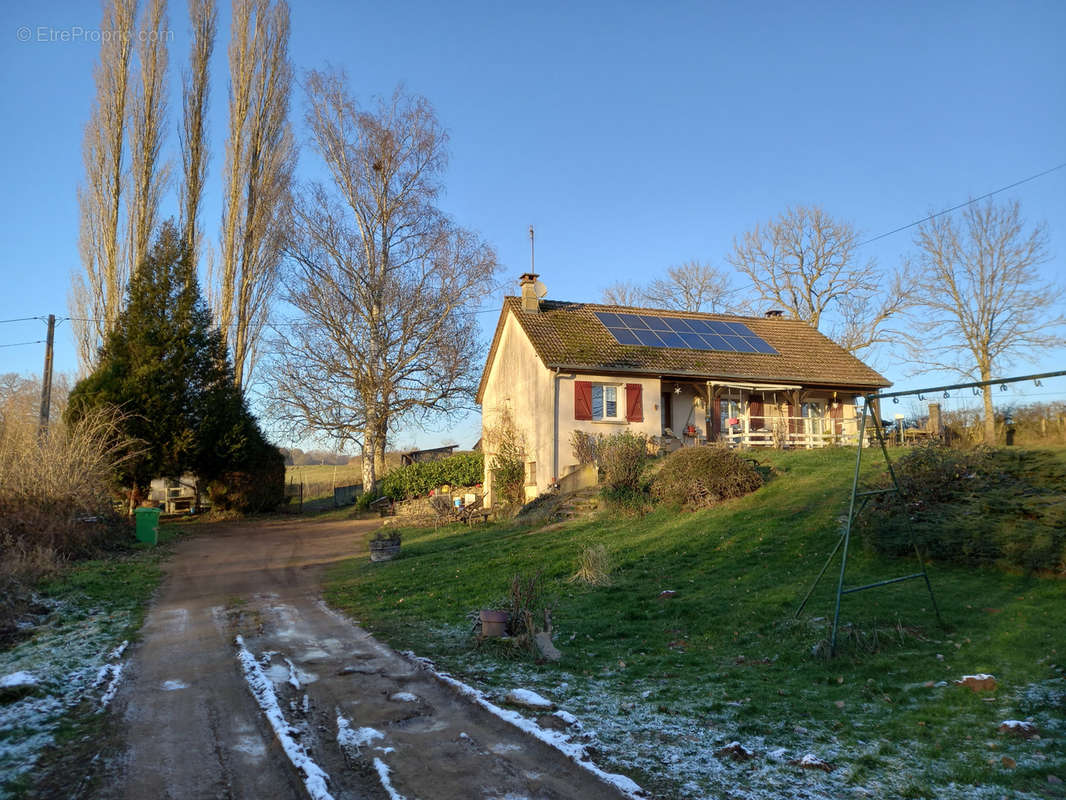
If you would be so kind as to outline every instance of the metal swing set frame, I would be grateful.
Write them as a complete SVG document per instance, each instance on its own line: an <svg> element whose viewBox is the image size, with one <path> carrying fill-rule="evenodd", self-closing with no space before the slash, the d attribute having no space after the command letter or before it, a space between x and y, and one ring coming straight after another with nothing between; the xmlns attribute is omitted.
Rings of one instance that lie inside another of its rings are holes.
<svg viewBox="0 0 1066 800"><path fill-rule="evenodd" d="M865 396L860 424L855 465L847 520L839 540L794 614L795 620L802 612L839 551L843 550L835 599L830 649L830 656L835 656L842 596L919 578L923 579L938 623L943 624L923 556L911 532L909 536L920 567L918 572L858 586L849 587L845 585L850 539L853 525L872 497L888 494L902 495L887 447L885 434L880 417L879 400L890 399L897 404L900 397L915 396L923 400L925 395L942 393L945 398L950 397L950 392L970 388L977 395L977 390L987 386L999 386L1005 392L1008 384L1033 381L1039 386L1042 379L1066 376L1066 370L985 381L954 384L906 391L874 393ZM892 485L883 489L860 490L859 482L868 416L872 419L875 438L883 456Z"/></svg>

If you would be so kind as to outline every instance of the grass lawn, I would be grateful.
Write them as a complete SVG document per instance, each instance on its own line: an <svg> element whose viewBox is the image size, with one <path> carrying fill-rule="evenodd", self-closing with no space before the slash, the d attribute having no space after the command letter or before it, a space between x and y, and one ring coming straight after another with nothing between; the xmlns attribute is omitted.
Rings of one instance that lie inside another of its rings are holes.
<svg viewBox="0 0 1066 800"><path fill-rule="evenodd" d="M838 539L854 466L854 450L758 453L775 467L775 476L757 493L708 511L685 514L660 509L642 518L610 515L539 529L506 524L406 531L400 559L372 565L365 556L334 567L327 580L327 599L391 644L434 659L439 667L493 691L521 686L536 689L578 716L591 736L590 748L604 766L628 774L659 797L1066 797L1066 732L1066 580L935 564L929 570L945 625L938 626L920 579L844 597L840 653L831 661L819 654L828 636L839 561L829 570L798 622L792 614ZM560 663L536 664L500 645L478 647L470 634L469 611L501 604L513 575L539 572L555 602L555 642L565 655ZM846 583L856 585L914 572L915 562L878 557L855 542ZM576 571L583 546L604 544L613 564L611 585L597 588L566 581ZM1023 739L997 732L1000 722L1029 717L1040 730L1039 738ZM981 671L996 676L996 691L978 694L951 682ZM757 754L741 763L713 753L736 739ZM829 772L789 764L810 752L834 768ZM875 481L882 466L870 453L864 476Z"/></svg>

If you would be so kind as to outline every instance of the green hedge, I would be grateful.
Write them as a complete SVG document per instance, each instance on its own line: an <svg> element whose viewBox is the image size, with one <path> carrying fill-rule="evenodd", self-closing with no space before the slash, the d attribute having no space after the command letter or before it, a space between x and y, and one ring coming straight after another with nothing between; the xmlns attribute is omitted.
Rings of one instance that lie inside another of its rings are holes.
<svg viewBox="0 0 1066 800"><path fill-rule="evenodd" d="M445 484L456 486L473 486L482 484L484 472L484 461L481 452L459 454L435 461L419 462L392 470L381 480L380 493L397 501L427 495L430 490Z"/></svg>
<svg viewBox="0 0 1066 800"><path fill-rule="evenodd" d="M894 464L903 497L880 495L860 520L868 544L880 553L903 556L914 554L910 536L931 559L967 565L993 564L1027 570L1066 572L1066 465L1060 455L1045 451L981 448L970 450L959 450L937 445L915 447Z"/></svg>

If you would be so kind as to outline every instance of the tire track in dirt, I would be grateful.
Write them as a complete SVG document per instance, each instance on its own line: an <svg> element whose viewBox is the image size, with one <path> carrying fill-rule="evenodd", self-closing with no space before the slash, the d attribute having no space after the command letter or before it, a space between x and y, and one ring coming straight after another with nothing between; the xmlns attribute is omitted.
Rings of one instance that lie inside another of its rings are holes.
<svg viewBox="0 0 1066 800"><path fill-rule="evenodd" d="M283 720L281 729L328 777L328 794L336 800L463 800L487 798L540 800L618 798L623 795L552 747L524 733L448 687L422 666L396 653L323 604L318 596L321 567L352 555L375 522L320 523L301 521L234 525L182 543L171 561L158 599L148 615L141 644L134 649L129 676L114 702L122 725L122 747L108 759L103 798L307 798L302 772L294 767L249 688L234 645L237 636L271 687Z"/></svg>

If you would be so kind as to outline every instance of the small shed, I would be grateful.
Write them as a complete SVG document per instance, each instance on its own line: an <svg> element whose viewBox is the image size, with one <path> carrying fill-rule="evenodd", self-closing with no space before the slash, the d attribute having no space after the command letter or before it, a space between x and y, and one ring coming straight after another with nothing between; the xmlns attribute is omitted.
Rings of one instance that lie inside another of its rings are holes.
<svg viewBox="0 0 1066 800"><path fill-rule="evenodd" d="M179 478L159 478L151 480L149 500L163 507L164 513L171 514L195 509L197 495L196 491L197 477L191 473L186 473Z"/></svg>
<svg viewBox="0 0 1066 800"><path fill-rule="evenodd" d="M437 448L418 450L413 450L400 452L400 457L401 465L404 466L420 462L425 462L439 460L451 456L458 447L458 444L454 444Z"/></svg>

